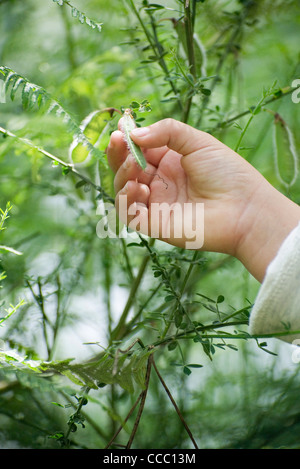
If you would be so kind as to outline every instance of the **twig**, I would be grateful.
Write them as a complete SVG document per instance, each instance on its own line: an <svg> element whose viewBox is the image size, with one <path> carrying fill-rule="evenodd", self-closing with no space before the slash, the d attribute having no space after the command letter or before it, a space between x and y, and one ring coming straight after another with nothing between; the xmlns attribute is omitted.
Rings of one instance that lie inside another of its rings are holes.
<svg viewBox="0 0 300 469"><path fill-rule="evenodd" d="M206 326L200 325L201 326L196 326L191 329L186 330L183 332L175 335L163 337L163 338L153 343L153 347L157 347L168 343L174 341L174 339L178 340L179 339L185 339L189 338L192 333L202 332L206 332L208 330L213 330L226 327L241 325L248 325L248 321L244 321L234 321L226 323L225 322L213 324L210 324ZM252 338L255 337L248 334L241 335L234 334L226 334L221 336L224 338ZM220 338L220 335L215 336ZM208 337L206 334L204 338Z"/></svg>
<svg viewBox="0 0 300 469"><path fill-rule="evenodd" d="M212 85L210 89L212 93L204 98L200 112L200 115L196 127L200 127L204 112L208 104L213 91L218 82L220 78L220 73L223 66L227 57L233 49L236 40L241 31L247 17L248 13L252 6L252 2L246 2L239 16L227 43L225 46L225 49L218 62L216 67L215 74L214 72L215 77L213 80Z"/></svg>
<svg viewBox="0 0 300 469"><path fill-rule="evenodd" d="M152 292L147 299L141 306L135 315L126 326L125 334L129 331L131 326L136 324L137 321L147 305L156 294L161 287L161 283L159 283L155 289Z"/></svg>
<svg viewBox="0 0 300 469"><path fill-rule="evenodd" d="M0 127L0 132L5 136L14 138L18 140L24 144L33 148L51 160L55 163L69 170L73 174L92 187L101 194L102 198L109 201L114 204L114 199L107 194L101 187L97 185L87 177L78 171L74 166L74 165L66 162L40 147L36 146L34 143L27 139L19 137L6 129Z"/></svg>
<svg viewBox="0 0 300 469"><path fill-rule="evenodd" d="M57 273L56 276L56 284L57 288L56 293L56 302L57 300L56 309L56 314L55 321L53 327L53 338L52 347L50 353L49 360L51 360L54 353L54 349L57 338L57 337L61 315L61 298L62 290L59 273Z"/></svg>
<svg viewBox="0 0 300 469"><path fill-rule="evenodd" d="M111 341L119 339L122 335L124 326L134 300L138 289L142 280L145 271L150 258L150 256L146 254L143 259L136 277L132 284L130 292L125 306L118 323L114 330L112 332L111 337ZM149 244L153 245L156 239L151 239Z"/></svg>
<svg viewBox="0 0 300 469"><path fill-rule="evenodd" d="M79 417L80 415L81 409L84 404L84 399L80 399L82 400L80 401L76 411L71 417ZM68 438L72 430L72 423L73 423L72 419L71 419L68 424L68 430L66 433L65 437L65 441L68 441ZM84 395L86 395L89 393L90 389L87 385L84 390Z"/></svg>
<svg viewBox="0 0 300 469"><path fill-rule="evenodd" d="M124 427L124 426L131 416L135 409L141 399L143 395L143 390L138 397L136 401L130 410L121 426L119 428L108 443L105 448L106 449L108 449L114 441L118 435Z"/></svg>
<svg viewBox="0 0 300 469"><path fill-rule="evenodd" d="M162 282L165 286L165 289L171 293L174 298L176 302L176 307L180 309L182 316L186 313L185 309L181 302L181 296L176 290L173 286L171 282L168 274L165 268L161 264L156 253L152 251L150 243L148 243L140 236L142 242L149 252L153 263L160 273L161 275ZM173 321L175 312L173 311L170 317L166 323L165 329L161 335L161 337L165 337L169 328Z"/></svg>
<svg viewBox="0 0 300 469"><path fill-rule="evenodd" d="M185 15L184 19L185 27L185 31L187 47L188 55L189 67L189 71L195 81L196 77L197 78L195 57L194 46L194 34L193 30L194 24L194 18L192 21L191 8L189 2L186 2L185 7ZM192 94L187 100L184 110L182 120L185 124L188 120L192 102L193 96ZM195 3L194 6L195 9Z"/></svg>
<svg viewBox="0 0 300 469"><path fill-rule="evenodd" d="M219 80L219 75L222 68L224 64L226 58L231 51L232 49L232 45L233 45L236 38L240 32L242 21L237 24L232 33L227 44L224 52L220 58L216 67L216 69L214 75L215 76L212 82L211 89L210 87L211 94L204 97L201 108L199 118L197 122L196 127L200 127L204 112L207 107L208 104L212 93Z"/></svg>
<svg viewBox="0 0 300 469"><path fill-rule="evenodd" d="M183 108L181 100L175 85L170 75L170 73L163 57L163 50L161 45L157 37L156 32L156 28L152 18L151 20L152 28L154 32L154 41L152 38L142 18L137 9L133 0L129 0L130 5L142 28L148 41L150 46L152 49L156 59L161 68L169 82L174 93L177 99L178 104L180 109Z"/></svg>
<svg viewBox="0 0 300 469"><path fill-rule="evenodd" d="M234 150L237 152L238 152L242 141L249 126L253 119L255 114L260 111L260 107L264 101L265 97L263 96L259 102L254 108L251 115L243 129L241 133L238 141L236 145Z"/></svg>
<svg viewBox="0 0 300 469"><path fill-rule="evenodd" d="M74 52L74 43L72 35L72 31L68 17L66 13L65 5L68 3L66 2L62 5L61 12L62 18L64 23L65 31L65 37L67 49L67 54L71 71L73 71L76 69L77 65Z"/></svg>
<svg viewBox="0 0 300 469"><path fill-rule="evenodd" d="M198 256L199 252L200 251L195 251L191 262L182 283L180 291L180 296L182 296L184 292L186 285L190 276L194 266L195 266L195 262Z"/></svg>
<svg viewBox="0 0 300 469"><path fill-rule="evenodd" d="M151 367L153 363L153 354L151 354L148 359L146 374L145 383L145 390L142 391L141 401L140 404L137 417L136 418L133 429L125 449L130 449L137 430L141 417L144 407L148 389L151 371Z"/></svg>
<svg viewBox="0 0 300 469"><path fill-rule="evenodd" d="M159 379L165 390L175 409L188 434L196 449L199 449L197 444L192 434L192 433L184 419L184 418L173 397L165 382L159 372L155 363L154 358L153 360L153 366Z"/></svg>
<svg viewBox="0 0 300 469"><path fill-rule="evenodd" d="M237 120L253 112L254 107L251 107L246 110L226 120L219 123L213 128L208 132L212 133L220 128L222 128L226 127ZM288 87L282 88L280 93L274 94L274 96L266 100L263 104L263 106L265 106L287 96L300 89L300 85L297 87Z"/></svg>
<svg viewBox="0 0 300 469"><path fill-rule="evenodd" d="M81 414L84 418L84 419L94 430L101 438L106 439L107 439L107 436L103 431L92 419L87 413L83 412L81 412ZM76 410L77 409L76 405L68 394L62 390L58 392L63 396L63 398L67 400L71 407Z"/></svg>
<svg viewBox="0 0 300 469"><path fill-rule="evenodd" d="M43 294L42 292L42 288L40 279L38 279L37 283L39 292L38 295L34 292L33 288L29 281L27 279L26 283L31 292L33 297L41 312L42 316L43 332L47 350L48 358L49 359L51 355L51 350L49 342L46 324L49 324L52 328L52 325L47 316L45 311Z"/></svg>

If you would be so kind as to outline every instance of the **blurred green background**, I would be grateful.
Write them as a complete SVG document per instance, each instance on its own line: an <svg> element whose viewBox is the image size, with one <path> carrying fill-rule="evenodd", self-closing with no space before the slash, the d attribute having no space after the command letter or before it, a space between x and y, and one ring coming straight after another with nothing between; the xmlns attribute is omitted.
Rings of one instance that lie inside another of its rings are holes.
<svg viewBox="0 0 300 469"><path fill-rule="evenodd" d="M2 309L23 299L27 302L2 326L0 338L3 349L16 350L32 359L49 359L40 308L32 294L41 285L47 314L55 319L59 302L61 315L51 359L73 358L80 362L101 351L99 347L88 343L107 345L110 325L116 322L124 307L131 281L122 244L116 239L99 239L95 233L99 217L95 191L76 187L77 180L70 174L66 175L35 149L0 134L0 207L4 210L8 200L13 206L0 243L22 251L21 256L1 252L0 267L8 277L1 283L0 298ZM147 62L150 53L142 30L127 1L75 0L70 3L88 17L102 24L101 32L73 18L69 4L61 6L51 0L0 0L0 63L42 87L66 109L78 124L92 111L109 107L119 108L148 99L153 111L141 114L144 125L169 116L180 118L180 114L169 92L169 83L163 76L157 62ZM254 341L232 341L237 349L216 350L212 362L197 345L183 345L188 362L204 365L188 376L172 363L179 361L178 350L161 352L158 362L163 375L201 448L300 448L299 364L294 347L270 338L267 348L272 354L260 349ZM208 78L214 75L224 53L231 26L246 3L252 3L251 12L220 67L220 79L214 88L201 121L201 128L210 131L227 144L234 148L250 115L233 121L233 125L216 130L218 124L256 105L261 99L263 91L275 85L276 89L288 87L300 76L299 51L300 16L299 1L245 1L207 0L198 3L195 30L203 48L203 70ZM0 448L55 448L60 446L48 436L66 427L69 411L53 405L51 401L62 402L79 390L69 382L49 381L4 367L0 371ZM12 102L7 94L0 103L0 126L69 162L69 147L73 138L63 121L54 115L42 114L35 109L23 110L20 94ZM254 302L259 285L236 260L217 254L205 253L206 265L192 280L198 291L210 298L225 297L224 308L237 310ZM191 448L191 443L168 399L154 376L140 425L134 443L136 448ZM115 388L104 388L91 394L86 409L86 428L78 430L72 437L75 447L103 448L133 402L133 397ZM270 112L262 111L255 116L244 138L240 153L276 187L299 204L300 198L299 176L289 190L281 184L275 169L273 138L274 117ZM173 54L178 52L180 40L174 27L174 19L181 18L182 2L165 0L155 4L153 12L170 69L174 68ZM300 104L293 103L290 95L274 101L265 108L281 115L292 133L299 154L299 140ZM196 96L188 123L197 126L204 96ZM103 163L96 162L78 168L94 181ZM127 250L134 273L140 263L139 247ZM151 287L153 279L150 272L140 293L142 298ZM114 195L111 182L113 177L106 168L109 194ZM197 313L203 322L209 313L204 309ZM151 340L154 331L145 329L142 333ZM211 78L204 83L209 88L213 82Z"/></svg>

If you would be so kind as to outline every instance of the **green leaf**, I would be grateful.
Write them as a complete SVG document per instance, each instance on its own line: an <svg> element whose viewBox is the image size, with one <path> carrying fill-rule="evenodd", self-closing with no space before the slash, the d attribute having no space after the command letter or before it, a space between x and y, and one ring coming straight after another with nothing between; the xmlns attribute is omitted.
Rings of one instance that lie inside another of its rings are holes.
<svg viewBox="0 0 300 469"><path fill-rule="evenodd" d="M167 302L174 301L176 299L174 295L168 295L165 297L165 301Z"/></svg>
<svg viewBox="0 0 300 469"><path fill-rule="evenodd" d="M11 81L13 85L11 92L11 98L13 99L18 89L21 89L21 96L24 109L31 109L36 105L40 110L43 106L48 114L53 114L58 117L63 119L63 122L67 125L70 132L74 135L74 139L78 143L87 148L90 154L98 158L106 165L106 161L103 156L103 153L93 146L80 127L69 113L64 109L60 103L49 94L46 90L23 77L12 70L8 67L0 66L0 72L5 77L3 81L7 81L6 92Z"/></svg>
<svg viewBox="0 0 300 469"><path fill-rule="evenodd" d="M174 317L175 325L178 329L179 328L182 322L184 313L183 309L181 305L177 305L176 310L175 308Z"/></svg>
<svg viewBox="0 0 300 469"><path fill-rule="evenodd" d="M62 408L63 408L67 407L59 403L55 402L51 402L52 404Z"/></svg>
<svg viewBox="0 0 300 469"><path fill-rule="evenodd" d="M168 350L171 351L177 348L178 344L176 341L171 342L168 346Z"/></svg>
<svg viewBox="0 0 300 469"><path fill-rule="evenodd" d="M188 377L192 372L188 367L189 366L184 366L183 369L184 375L185 373Z"/></svg>
<svg viewBox="0 0 300 469"><path fill-rule="evenodd" d="M121 353L115 357L103 355L99 361L83 364L71 364L72 359L62 361L46 363L40 363L39 368L42 371L51 371L66 376L72 382L80 387L85 386L95 389L102 387L107 384L117 384L130 393L134 393L134 382L140 387L144 388L145 382L145 376L148 358L153 352L145 349L133 352L130 356Z"/></svg>
<svg viewBox="0 0 300 469"><path fill-rule="evenodd" d="M85 15L82 11L80 11L75 7L68 2L64 0L52 0L60 6L64 6L65 5L71 8L71 12L72 16L73 17L78 19L81 24L85 23L93 29L97 29L100 33L102 29L102 23L97 22L92 20Z"/></svg>
<svg viewBox="0 0 300 469"><path fill-rule="evenodd" d="M77 189L81 187L86 185L87 184L86 181L82 180L80 181L77 183L76 182L75 188Z"/></svg>
<svg viewBox="0 0 300 469"><path fill-rule="evenodd" d="M206 96L210 96L211 94L211 90L207 88L202 88L201 90L202 94L204 94Z"/></svg>

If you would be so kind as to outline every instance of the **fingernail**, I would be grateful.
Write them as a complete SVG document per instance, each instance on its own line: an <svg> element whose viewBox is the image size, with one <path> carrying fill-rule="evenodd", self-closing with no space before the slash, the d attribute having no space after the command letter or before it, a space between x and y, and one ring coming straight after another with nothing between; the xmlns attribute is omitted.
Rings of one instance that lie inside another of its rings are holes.
<svg viewBox="0 0 300 469"><path fill-rule="evenodd" d="M150 131L150 128L148 127L139 127L141 128L136 128L131 131L131 134L136 137L141 138L139 137L144 137L148 135Z"/></svg>
<svg viewBox="0 0 300 469"><path fill-rule="evenodd" d="M124 193L123 194L127 192L128 190L129 182L128 180L122 189L121 189L120 193Z"/></svg>

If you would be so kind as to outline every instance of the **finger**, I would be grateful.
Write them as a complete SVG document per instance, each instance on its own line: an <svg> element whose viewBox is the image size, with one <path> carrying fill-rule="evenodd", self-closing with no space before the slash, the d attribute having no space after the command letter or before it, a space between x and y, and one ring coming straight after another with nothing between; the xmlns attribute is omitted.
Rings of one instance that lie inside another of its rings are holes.
<svg viewBox="0 0 300 469"><path fill-rule="evenodd" d="M116 207L119 218L125 224L135 230L142 231L145 235L149 231L147 226L148 222L148 206L150 194L149 186L133 181L128 181L124 187L119 191L116 197Z"/></svg>
<svg viewBox="0 0 300 469"><path fill-rule="evenodd" d="M196 129L188 125L176 120L168 118L155 123L149 126L135 129L131 132L131 136L135 143L146 149L158 147L167 147L179 153L183 156L189 155L204 147L209 147L218 143L218 147L221 143L211 135Z"/></svg>
<svg viewBox="0 0 300 469"><path fill-rule="evenodd" d="M147 162L151 164L156 167L157 167L160 161L165 154L168 150L168 149L167 145L163 147L151 148L149 152L147 148L145 148L141 147L141 151L142 150ZM122 131L123 125L123 118L121 118L118 123L118 127L120 131Z"/></svg>
<svg viewBox="0 0 300 469"><path fill-rule="evenodd" d="M130 153L124 162L122 163L117 172L114 179L114 187L116 193L120 191L122 187L126 184L127 181L132 180L136 180L141 183L149 185L153 179L156 169L150 165L147 165L146 169L144 170L138 165L134 157Z"/></svg>
<svg viewBox="0 0 300 469"><path fill-rule="evenodd" d="M114 131L111 135L110 141L106 150L108 162L110 167L115 174L118 169L122 164L125 160L128 154L128 148L121 131Z"/></svg>
<svg viewBox="0 0 300 469"><path fill-rule="evenodd" d="M116 206L118 206L119 202L121 196L126 196L123 199L123 207L126 199L126 205L127 209L135 202L146 205L147 207L150 195L150 190L148 186L144 184L139 183L135 181L128 181L125 185L118 193L116 197Z"/></svg>

